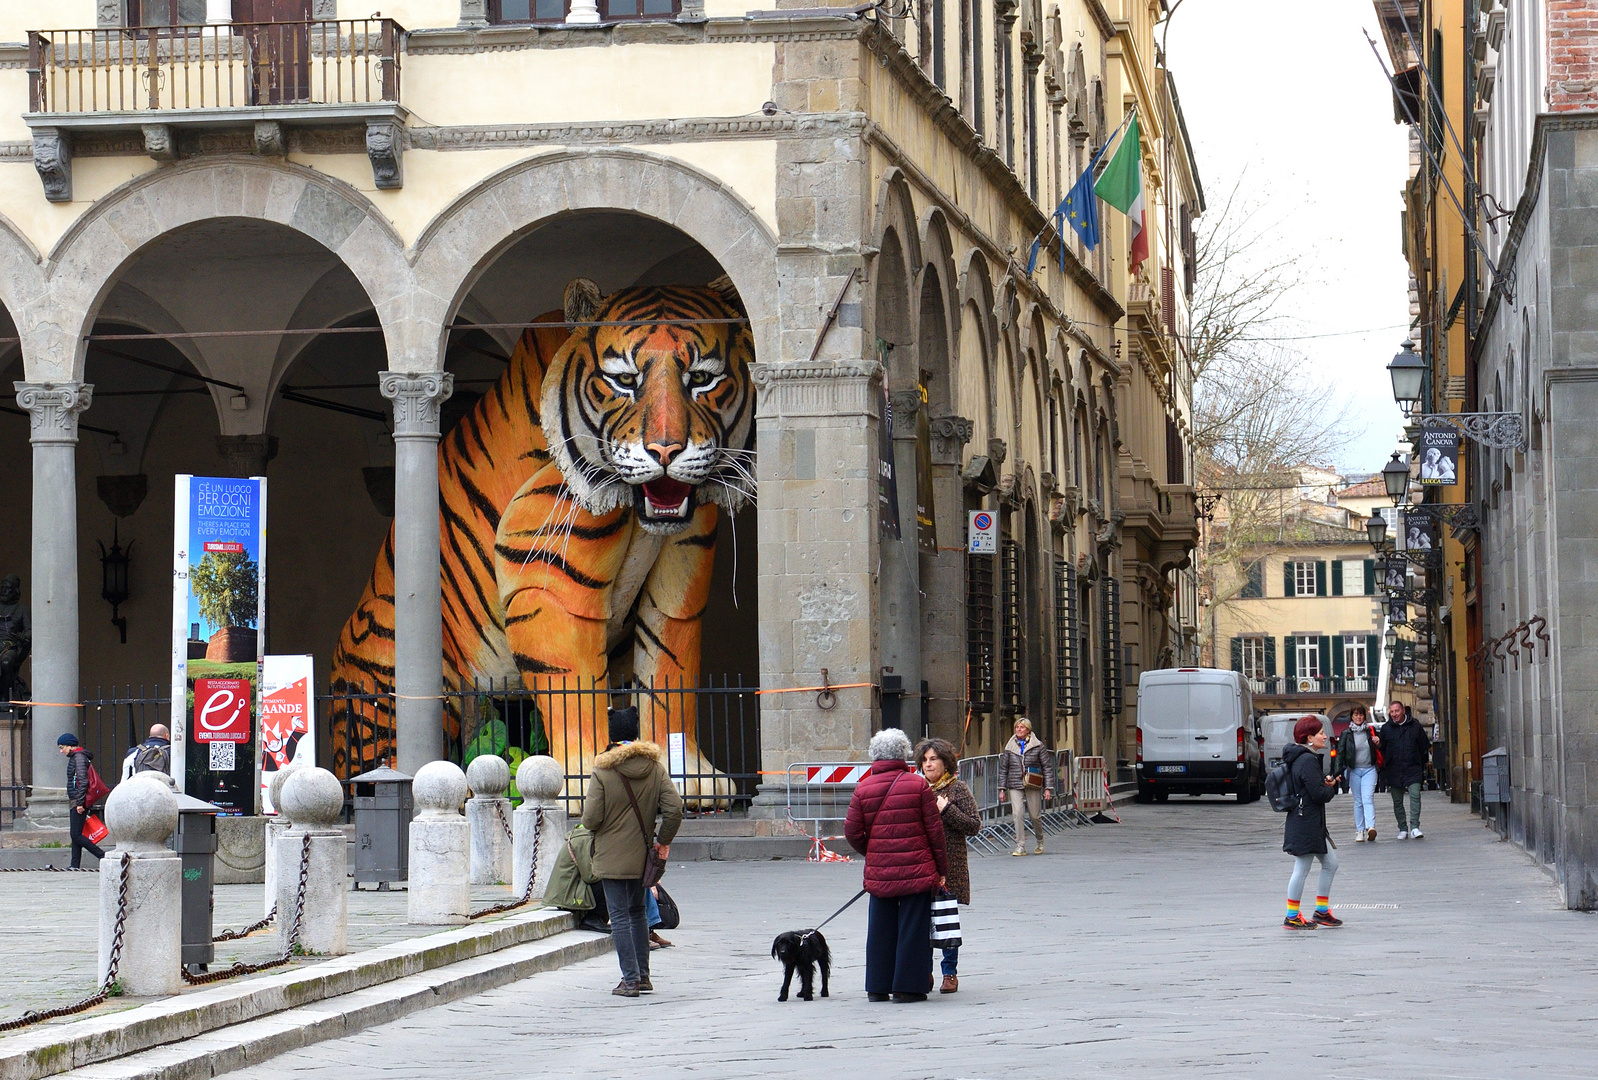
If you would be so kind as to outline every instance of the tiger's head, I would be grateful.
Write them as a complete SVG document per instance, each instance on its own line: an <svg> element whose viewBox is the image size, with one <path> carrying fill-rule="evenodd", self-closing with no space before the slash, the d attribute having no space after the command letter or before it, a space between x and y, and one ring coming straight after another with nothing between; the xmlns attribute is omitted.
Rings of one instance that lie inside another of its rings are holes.
<svg viewBox="0 0 1598 1080"><path fill-rule="evenodd" d="M754 358L752 338L735 290L725 276L705 287L633 287L602 298L594 283L580 278L567 287L564 304L567 321L634 324L577 327L551 360L541 389L541 419L549 447L574 499L596 516L630 505L646 531L667 534L686 529L701 502L718 503L732 513L753 497L753 398L748 369Z"/></svg>

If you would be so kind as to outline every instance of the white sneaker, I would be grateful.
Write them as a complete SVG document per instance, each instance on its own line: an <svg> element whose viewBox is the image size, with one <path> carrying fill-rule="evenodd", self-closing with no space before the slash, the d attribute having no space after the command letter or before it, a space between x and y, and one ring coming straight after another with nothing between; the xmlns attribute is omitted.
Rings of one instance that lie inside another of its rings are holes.
<svg viewBox="0 0 1598 1080"><path fill-rule="evenodd" d="M1424 833L1418 828L1411 830L1409 834L1410 838L1416 839L1420 839L1424 838Z"/></svg>
<svg viewBox="0 0 1598 1080"><path fill-rule="evenodd" d="M1402 830L1397 833L1397 840L1407 840L1411 834L1407 830Z"/></svg>
<svg viewBox="0 0 1598 1080"><path fill-rule="evenodd" d="M1354 839L1356 843L1361 843L1366 841L1366 832L1362 829L1356 829L1356 834Z"/></svg>

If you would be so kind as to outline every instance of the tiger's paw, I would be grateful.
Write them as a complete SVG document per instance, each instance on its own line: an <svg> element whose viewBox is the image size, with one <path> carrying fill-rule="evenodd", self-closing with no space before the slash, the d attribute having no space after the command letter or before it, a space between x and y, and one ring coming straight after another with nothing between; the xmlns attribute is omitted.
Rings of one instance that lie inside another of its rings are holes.
<svg viewBox="0 0 1598 1080"><path fill-rule="evenodd" d="M673 776L682 794L686 808L699 811L722 810L731 809L733 797L737 794L736 784L726 774L717 769L700 754L692 753L687 756L685 774Z"/></svg>

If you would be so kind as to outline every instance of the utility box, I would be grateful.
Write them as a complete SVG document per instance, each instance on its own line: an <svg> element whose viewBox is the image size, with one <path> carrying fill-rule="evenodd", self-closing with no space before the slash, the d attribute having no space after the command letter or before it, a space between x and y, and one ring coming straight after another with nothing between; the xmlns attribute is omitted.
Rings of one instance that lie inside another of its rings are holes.
<svg viewBox="0 0 1598 1080"><path fill-rule="evenodd" d="M1481 760L1482 774L1481 797L1483 804L1506 804L1510 802L1510 784L1509 757L1506 748L1497 748L1483 755Z"/></svg>
<svg viewBox="0 0 1598 1080"><path fill-rule="evenodd" d="M391 883L408 881L409 828L413 814L412 776L384 766L353 777L355 849L354 885L357 890L366 882L376 882L380 891L387 890Z"/></svg>
<svg viewBox="0 0 1598 1080"><path fill-rule="evenodd" d="M217 818L221 808L207 802L179 793L177 797L179 805L179 822L171 842L172 849L180 856L182 869L181 902L182 941L181 965L192 973L204 972L213 961L214 857L217 847Z"/></svg>

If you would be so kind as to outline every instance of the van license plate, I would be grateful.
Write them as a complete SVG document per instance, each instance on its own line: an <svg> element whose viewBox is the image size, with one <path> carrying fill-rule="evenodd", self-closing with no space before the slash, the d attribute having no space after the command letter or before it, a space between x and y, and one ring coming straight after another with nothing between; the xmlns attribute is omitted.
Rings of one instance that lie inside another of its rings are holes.
<svg viewBox="0 0 1598 1080"><path fill-rule="evenodd" d="M1162 765L1157 767L1158 773L1186 773L1186 765Z"/></svg>

